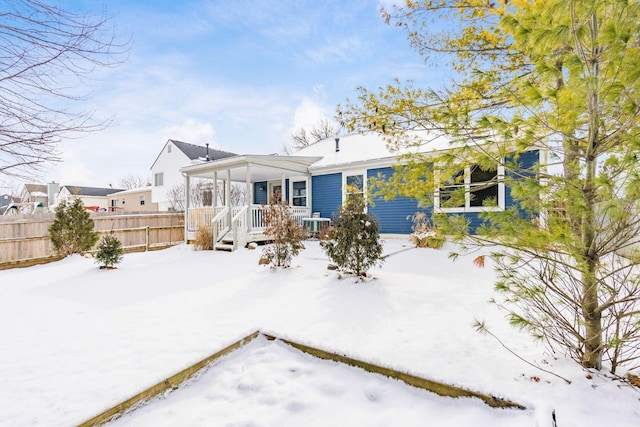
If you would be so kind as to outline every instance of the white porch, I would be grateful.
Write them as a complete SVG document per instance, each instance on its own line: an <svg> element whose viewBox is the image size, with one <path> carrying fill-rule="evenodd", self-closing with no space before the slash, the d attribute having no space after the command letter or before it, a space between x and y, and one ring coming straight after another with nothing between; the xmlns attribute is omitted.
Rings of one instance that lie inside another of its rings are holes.
<svg viewBox="0 0 640 427"><path fill-rule="evenodd" d="M251 242L267 240L264 234L265 225L262 219L262 207L275 192L279 191L282 197L292 208L294 218L302 225L303 218L311 218L311 177L307 168L320 157L280 156L238 156L189 166L182 169L185 180L185 241L194 241L198 228L205 227L212 227L214 249L234 250ZM194 206L190 196L192 179L210 179L214 184L211 189L210 206ZM231 202L231 188L232 182L243 187L245 194L245 204L234 207Z"/></svg>

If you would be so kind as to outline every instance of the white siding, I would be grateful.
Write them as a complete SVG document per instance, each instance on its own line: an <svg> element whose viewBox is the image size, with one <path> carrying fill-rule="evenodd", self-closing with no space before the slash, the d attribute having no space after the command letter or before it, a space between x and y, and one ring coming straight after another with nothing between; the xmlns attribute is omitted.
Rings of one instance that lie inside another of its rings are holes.
<svg viewBox="0 0 640 427"><path fill-rule="evenodd" d="M151 201L158 204L158 211L168 211L172 206L166 193L177 185L184 184L184 179L180 172L180 168L188 165L192 162L182 151L176 148L169 141L163 148L162 152L158 157L151 170L152 174L153 185L151 195ZM155 186L155 175L159 173L163 173L163 186ZM170 144L172 149L167 149Z"/></svg>

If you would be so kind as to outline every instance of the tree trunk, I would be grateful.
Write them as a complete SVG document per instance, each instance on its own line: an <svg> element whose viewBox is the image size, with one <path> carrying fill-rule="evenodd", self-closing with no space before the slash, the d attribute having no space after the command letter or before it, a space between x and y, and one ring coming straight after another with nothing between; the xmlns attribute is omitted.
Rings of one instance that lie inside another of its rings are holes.
<svg viewBox="0 0 640 427"><path fill-rule="evenodd" d="M583 289L583 299L582 303L583 319L585 324L584 351L582 358L582 365L587 368L601 369L601 363L603 347L602 344L602 333L601 314L598 310L598 288L595 275L595 263L590 259L587 263L587 271L584 272L582 277Z"/></svg>
<svg viewBox="0 0 640 427"><path fill-rule="evenodd" d="M600 130L600 104L599 93L600 71L599 63L601 51L597 43L599 28L597 16L592 13L589 25L592 43L589 49L585 49L581 52L584 64L588 69L588 73L592 78L587 87L587 135L585 155L585 175L583 191L585 210L582 223L582 239L584 264L582 274L582 282L583 290L582 307L585 330L584 353L582 357L582 365L587 368L601 369L601 362L603 349L601 313L598 309L599 303L599 289L596 272L599 260L597 245L597 198L596 185Z"/></svg>

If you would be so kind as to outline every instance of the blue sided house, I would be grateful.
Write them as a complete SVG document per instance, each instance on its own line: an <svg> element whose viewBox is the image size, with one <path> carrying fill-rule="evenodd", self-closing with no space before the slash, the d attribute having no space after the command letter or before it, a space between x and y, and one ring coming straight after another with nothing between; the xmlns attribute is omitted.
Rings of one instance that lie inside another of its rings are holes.
<svg viewBox="0 0 640 427"><path fill-rule="evenodd" d="M322 140L300 150L293 155L240 155L207 162L201 161L181 169L185 179L186 200L185 240L194 240L198 229L213 224L215 248L232 250L249 242L264 240L261 207L274 198L283 199L292 207L294 217L302 224L311 225L329 221L336 214L347 196L346 188L355 189L367 197L369 178L392 175L394 166L398 163L396 154L390 151L381 135L373 133L344 136ZM467 195L464 204L454 207L439 207L440 201L446 193L434 195L434 210L466 216L474 228L479 222L479 213L487 209L504 209L512 203L509 190L500 177L505 175L502 167L492 171L485 171L477 166L464 171L464 182L456 182L456 186L464 185ZM420 209L417 199L398 197L389 201L375 199L368 209L379 222L382 235L407 235L411 233L412 222L408 218ZM519 162L532 166L540 161L538 151L530 151ZM427 146L432 150L446 148L450 142L441 136ZM209 192L205 197L193 198L194 190ZM495 207L484 206L486 198L497 201ZM244 201L232 195L244 192ZM193 199L201 200L197 206Z"/></svg>

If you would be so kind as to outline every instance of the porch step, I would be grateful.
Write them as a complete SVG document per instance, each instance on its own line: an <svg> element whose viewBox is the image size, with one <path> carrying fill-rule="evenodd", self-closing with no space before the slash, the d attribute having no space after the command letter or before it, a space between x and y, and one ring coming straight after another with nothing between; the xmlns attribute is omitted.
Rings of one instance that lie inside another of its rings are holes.
<svg viewBox="0 0 640 427"><path fill-rule="evenodd" d="M215 250L222 250L226 251L233 252L234 248L233 242L229 243L220 242L215 245Z"/></svg>

